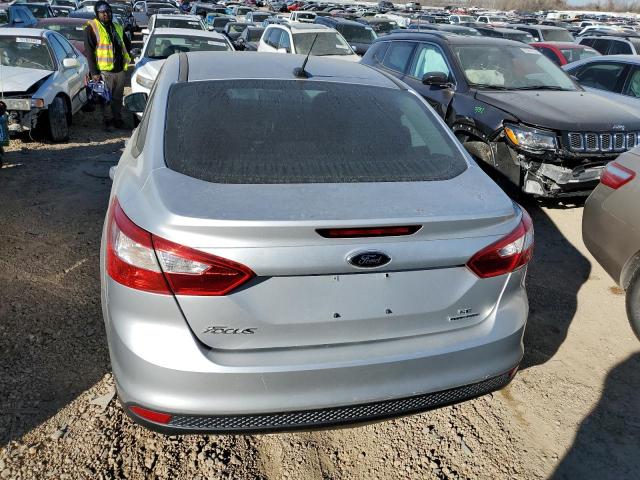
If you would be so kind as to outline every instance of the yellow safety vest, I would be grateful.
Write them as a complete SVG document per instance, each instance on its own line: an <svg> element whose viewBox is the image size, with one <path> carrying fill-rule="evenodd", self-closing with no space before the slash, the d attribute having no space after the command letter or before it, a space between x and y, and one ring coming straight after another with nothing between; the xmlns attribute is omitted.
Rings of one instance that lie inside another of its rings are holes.
<svg viewBox="0 0 640 480"><path fill-rule="evenodd" d="M87 22L93 30L97 40L96 53L96 61L98 69L105 72L112 71L114 67L114 57L113 46L111 43L109 35L106 29L96 18ZM114 30L115 30L117 39L120 43L121 49L123 56L123 70L127 70L131 59L126 49L123 38L123 29L121 25L113 23Z"/></svg>

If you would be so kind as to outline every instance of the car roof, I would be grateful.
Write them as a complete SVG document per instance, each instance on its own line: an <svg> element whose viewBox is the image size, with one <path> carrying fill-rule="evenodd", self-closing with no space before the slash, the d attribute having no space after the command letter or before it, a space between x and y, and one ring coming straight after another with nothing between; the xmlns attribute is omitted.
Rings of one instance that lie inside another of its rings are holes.
<svg viewBox="0 0 640 480"><path fill-rule="evenodd" d="M620 62L632 64L640 65L640 55L602 55L600 56L596 56L581 60L581 62L586 63L593 61L606 62Z"/></svg>
<svg viewBox="0 0 640 480"><path fill-rule="evenodd" d="M395 41L405 40L424 41L426 36L431 36L433 41L455 45L495 45L525 47L527 46L521 42L505 39L480 36L470 36L456 35L451 32L424 30L419 33L393 33L392 36L388 35L379 37L373 42L383 41L391 39Z"/></svg>
<svg viewBox="0 0 640 480"><path fill-rule="evenodd" d="M188 15L176 13L177 14L155 14L156 20L161 19L168 19L175 20L175 19L188 21L201 20L201 17L197 15Z"/></svg>
<svg viewBox="0 0 640 480"><path fill-rule="evenodd" d="M74 17L57 17L51 18L38 19L38 25L58 25L62 24L69 25L82 26L87 23L86 19L82 18Z"/></svg>
<svg viewBox="0 0 640 480"><path fill-rule="evenodd" d="M340 17L319 17L323 20L320 21L326 21L333 22L337 24L349 25L362 27L366 27L366 25L355 21Z"/></svg>
<svg viewBox="0 0 640 480"><path fill-rule="evenodd" d="M286 24L275 23L268 26L274 26L288 29L292 32L303 32L301 31L310 32L327 31L334 30L329 27L325 25L319 24L310 23L290 24L286 23Z"/></svg>
<svg viewBox="0 0 640 480"><path fill-rule="evenodd" d="M154 28L150 35L173 35L178 36L182 35L187 36L197 36L219 40L226 42L226 38L223 34L216 32L212 31L192 29L174 28Z"/></svg>
<svg viewBox="0 0 640 480"><path fill-rule="evenodd" d="M567 30L563 27L553 26L549 25L535 24L511 24L512 27L519 28L531 28L543 30Z"/></svg>
<svg viewBox="0 0 640 480"><path fill-rule="evenodd" d="M301 67L306 57L305 55L258 52L244 52L240 54L229 52L188 52L187 55L189 63L189 81L241 79L266 79L297 80L293 73L295 68ZM300 81L327 81L356 84L399 89L399 84L389 76L363 64L336 59L314 56L310 56L306 68L311 77Z"/></svg>
<svg viewBox="0 0 640 480"><path fill-rule="evenodd" d="M50 32L49 30L36 28L0 28L0 36L9 36L32 37L43 37Z"/></svg>

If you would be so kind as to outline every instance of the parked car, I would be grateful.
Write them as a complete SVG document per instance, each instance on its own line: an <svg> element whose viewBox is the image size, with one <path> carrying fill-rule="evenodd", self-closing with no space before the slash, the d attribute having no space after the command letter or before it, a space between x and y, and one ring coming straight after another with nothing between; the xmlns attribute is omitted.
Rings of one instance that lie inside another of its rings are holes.
<svg viewBox="0 0 640 480"><path fill-rule="evenodd" d="M336 30L344 37L356 54L363 55L377 36L372 27L368 25L364 25L353 21L332 17L316 17L314 21L315 24L323 25Z"/></svg>
<svg viewBox="0 0 640 480"><path fill-rule="evenodd" d="M468 15L450 15L449 17L449 21L451 24L455 24L467 22L474 22L476 21L475 17Z"/></svg>
<svg viewBox="0 0 640 480"><path fill-rule="evenodd" d="M639 57L635 55L610 55L606 56L593 57L565 66L565 71L576 78L583 87L606 93L610 97L621 101L627 98L640 99L640 64ZM634 100L636 107L640 107L640 103Z"/></svg>
<svg viewBox="0 0 640 480"><path fill-rule="evenodd" d="M70 12L68 18L79 19L85 19L85 24L87 20L96 19L94 10L77 10ZM119 14L113 13L112 19L114 23L120 24L123 28L124 33L131 42L132 39L132 32L125 25L125 21Z"/></svg>
<svg viewBox="0 0 640 480"><path fill-rule="evenodd" d="M575 40L569 31L563 28L546 25L513 24L508 27L524 31L530 34L533 38L535 42L548 42L552 41L563 42L574 42Z"/></svg>
<svg viewBox="0 0 640 480"><path fill-rule="evenodd" d="M640 169L640 158L636 152L626 152L607 165L600 179L600 183L586 201L583 212L582 231L584 243L596 260L622 289L626 291L626 308L629 321L636 336L640 339L640 224L637 213L637 207L640 201L640 186L638 176Z"/></svg>
<svg viewBox="0 0 640 480"><path fill-rule="evenodd" d="M7 28L0 30L0 46L2 65L2 87L4 94L4 101L7 106L9 132L15 134L39 128L47 131L54 142L67 141L72 117L86 102L84 78L88 71L87 60L64 37L53 31L38 29Z"/></svg>
<svg viewBox="0 0 640 480"><path fill-rule="evenodd" d="M228 16L216 16L211 18L208 26L208 30L215 31L215 32L223 34L226 25L231 22L235 22L238 20L234 17ZM209 21L209 14L206 19Z"/></svg>
<svg viewBox="0 0 640 480"><path fill-rule="evenodd" d="M600 53L589 47L571 42L535 42L530 45L537 49L557 65L561 66L584 59L596 56L600 56Z"/></svg>
<svg viewBox="0 0 640 480"><path fill-rule="evenodd" d="M264 27L251 25L246 27L234 44L235 50L244 51L257 51L260 39L265 29Z"/></svg>
<svg viewBox="0 0 640 480"><path fill-rule="evenodd" d="M21 4L6 4L0 3L0 26L4 28L26 28L35 27L37 20L28 8Z"/></svg>
<svg viewBox="0 0 640 480"><path fill-rule="evenodd" d="M516 41L529 44L534 42L532 35L527 32L511 28L491 27L486 27L478 26L474 28L483 36L495 38L499 38Z"/></svg>
<svg viewBox="0 0 640 480"><path fill-rule="evenodd" d="M158 13L158 9L167 7L166 3L153 2L149 2L145 0L136 2L133 6L133 16L139 29L143 29L148 27L149 18L153 15Z"/></svg>
<svg viewBox="0 0 640 480"><path fill-rule="evenodd" d="M142 49L133 49L134 61L136 65L131 78L131 92L142 92L149 94L157 76L166 59L174 53L187 52L220 51L234 51L233 47L225 36L216 32L212 32L205 30L190 30L170 28L155 28L150 34Z"/></svg>
<svg viewBox="0 0 640 480"><path fill-rule="evenodd" d="M600 35L596 36L586 36L578 38L578 43L592 48L604 55L637 55L640 51L640 37L623 36L615 35L607 36Z"/></svg>
<svg viewBox="0 0 640 480"><path fill-rule="evenodd" d="M75 0L53 0L49 3L52 7L57 6L68 7L72 7L74 10L77 6L77 1Z"/></svg>
<svg viewBox="0 0 640 480"><path fill-rule="evenodd" d="M216 16L226 16L226 8L222 6L218 5L214 5L201 2L191 3L190 15L197 15L204 19L205 19L212 15L211 19Z"/></svg>
<svg viewBox="0 0 640 480"><path fill-rule="evenodd" d="M604 165L623 152L636 146L635 132L640 132L640 109L584 90L547 58L535 49L521 43L484 37L469 37L454 35L430 35L423 32L419 34L394 34L376 40L361 62L380 69L401 79L425 98L442 117L471 154L490 170L498 181L506 187L539 197L585 196L596 186ZM611 144L620 125L631 135L625 136L623 144Z"/></svg>
<svg viewBox="0 0 640 480"><path fill-rule="evenodd" d="M424 101L391 78L361 64L316 57L307 63L308 80L298 81L304 55L191 53L168 58L142 121L116 167L101 246L101 293L111 362L121 404L137 423L168 433L265 431L314 428L375 421L459 402L505 386L513 376L523 354L523 335L528 312L525 276L533 245L532 220L481 171ZM144 109L145 94L132 94L124 102L133 111ZM283 135L273 130L294 123Z"/></svg>
<svg viewBox="0 0 640 480"><path fill-rule="evenodd" d="M427 33L444 32L455 33L453 34L472 36L480 36L481 34L477 29L458 25L448 24L412 24L406 29L398 29L393 31L392 33L405 33L410 32L412 33L425 31Z"/></svg>
<svg viewBox="0 0 640 480"><path fill-rule="evenodd" d="M335 30L323 25L299 23L301 24L272 24L266 28L259 43L258 52L285 53L308 55L312 45L311 55L331 57L356 62L361 58L355 53L341 34Z"/></svg>
<svg viewBox="0 0 640 480"><path fill-rule="evenodd" d="M230 41L233 45L236 41L242 33L249 25L248 23L238 22L230 22L225 25L223 33Z"/></svg>
<svg viewBox="0 0 640 480"><path fill-rule="evenodd" d="M51 7L49 3L43 3L40 2L36 3L29 3L19 4L30 10L33 15L36 19L51 18L55 17L55 14Z"/></svg>
<svg viewBox="0 0 640 480"><path fill-rule="evenodd" d="M245 22L245 15L253 11L253 8L239 5L234 5L236 6L229 7L226 12L228 16L229 15L234 17L238 20L236 21Z"/></svg>
<svg viewBox="0 0 640 480"><path fill-rule="evenodd" d="M87 21L86 19L76 18L71 18L58 17L52 18L42 19L38 21L37 28L54 31L65 37L79 52L85 55L84 44L85 33L84 31Z"/></svg>
<svg viewBox="0 0 640 480"><path fill-rule="evenodd" d="M273 15L271 13L263 11L254 11L252 10L245 15L245 23L261 23L268 18L269 18Z"/></svg>
<svg viewBox="0 0 640 480"><path fill-rule="evenodd" d="M298 11L294 11L290 13L288 17L285 17L285 19L291 22L313 23L318 16L316 12L299 10Z"/></svg>
<svg viewBox="0 0 640 480"><path fill-rule="evenodd" d="M476 22L497 27L505 27L509 25L509 21L507 17L494 15L485 15L477 17Z"/></svg>
<svg viewBox="0 0 640 480"><path fill-rule="evenodd" d="M200 16L194 15L173 15L157 14L150 17L147 29L143 29L142 34L147 35L156 28L176 28L194 30L207 30Z"/></svg>
<svg viewBox="0 0 640 480"><path fill-rule="evenodd" d="M377 36L385 35L391 33L395 29L399 28L399 27L396 21L379 18L369 18L367 21L369 25L373 30Z"/></svg>
<svg viewBox="0 0 640 480"><path fill-rule="evenodd" d="M115 15L119 16L122 20L123 28L127 35L132 39L135 32L138 31L138 26L134 16L133 15L133 10L129 4L117 3L110 3L114 17Z"/></svg>
<svg viewBox="0 0 640 480"><path fill-rule="evenodd" d="M52 6L51 9L53 10L55 17L59 18L60 17L68 17L71 12L75 10L75 7L61 6Z"/></svg>

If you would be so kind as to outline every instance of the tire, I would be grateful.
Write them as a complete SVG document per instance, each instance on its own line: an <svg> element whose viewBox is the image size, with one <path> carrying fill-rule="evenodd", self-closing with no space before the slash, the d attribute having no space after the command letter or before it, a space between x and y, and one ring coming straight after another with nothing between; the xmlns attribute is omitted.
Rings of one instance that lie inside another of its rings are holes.
<svg viewBox="0 0 640 480"><path fill-rule="evenodd" d="M48 109L48 117L47 115L50 139L54 142L66 142L69 138L69 113L67 104L63 97L57 96L50 105Z"/></svg>
<svg viewBox="0 0 640 480"><path fill-rule="evenodd" d="M640 340L640 268L634 274L626 291L626 308L629 321L632 329L639 340Z"/></svg>

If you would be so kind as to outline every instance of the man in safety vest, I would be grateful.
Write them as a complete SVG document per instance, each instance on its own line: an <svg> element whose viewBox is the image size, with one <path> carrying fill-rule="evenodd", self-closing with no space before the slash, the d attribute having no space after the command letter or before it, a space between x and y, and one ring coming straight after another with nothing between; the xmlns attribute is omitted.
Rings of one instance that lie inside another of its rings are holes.
<svg viewBox="0 0 640 480"><path fill-rule="evenodd" d="M131 60L129 53L131 47L129 39L125 35L121 25L113 22L112 9L106 1L100 0L94 6L96 18L88 22L85 28L85 38L84 42L91 77L95 81L99 81L101 76L112 95L110 105L101 107L106 129L110 130L114 127L123 128L122 114L121 116L123 92L127 78L125 73Z"/></svg>

